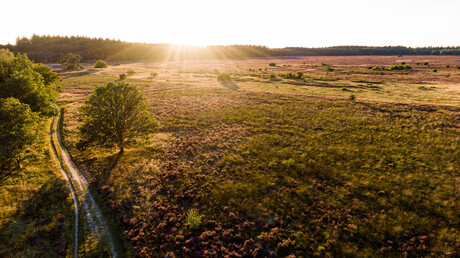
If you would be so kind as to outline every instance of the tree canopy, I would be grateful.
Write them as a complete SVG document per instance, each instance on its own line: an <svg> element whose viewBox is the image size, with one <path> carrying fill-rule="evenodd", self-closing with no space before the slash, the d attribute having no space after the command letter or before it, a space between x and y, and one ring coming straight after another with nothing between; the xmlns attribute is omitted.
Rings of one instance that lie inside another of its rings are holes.
<svg viewBox="0 0 460 258"><path fill-rule="evenodd" d="M57 73L53 72L51 68L41 64L35 64L25 55L17 55L15 58L9 51L9 53L3 50L0 53L0 98L5 98L12 97L16 98L21 102L29 105L32 111L37 112L43 115L49 115L54 114L55 110L52 106L52 103L56 100L59 87L56 83L61 79Z"/></svg>
<svg viewBox="0 0 460 258"><path fill-rule="evenodd" d="M338 46L319 48L291 47L281 48L269 48L264 46L250 45L209 46L204 48L188 46L177 46L170 44L152 44L124 42L119 40L73 36L44 36L34 35L29 38L18 38L15 45L4 45L13 52L26 53L33 60L41 62L57 62L65 55L74 53L80 55L83 60L92 61L100 59L108 61L141 61L164 60L203 59L230 59L250 57L283 56L329 56L370 55L460 55L460 46L442 47L422 47L386 46L382 47L370 46Z"/></svg>
<svg viewBox="0 0 460 258"><path fill-rule="evenodd" d="M82 110L81 117L83 124L79 127L79 132L81 140L78 144L79 148L84 148L88 146L118 147L121 153L125 149L123 148L136 142L137 138L147 135L155 130L159 125L152 113L148 111L149 106L143 93L137 85L132 84L121 81L113 82L97 87L94 93L85 101L86 105Z"/></svg>
<svg viewBox="0 0 460 258"><path fill-rule="evenodd" d="M14 162L19 166L19 165L26 155L26 147L31 145L36 141L38 136L37 134L40 121L38 115L31 110L27 104L23 104L19 100L10 97L11 98L0 99L0 163L3 168Z"/></svg>

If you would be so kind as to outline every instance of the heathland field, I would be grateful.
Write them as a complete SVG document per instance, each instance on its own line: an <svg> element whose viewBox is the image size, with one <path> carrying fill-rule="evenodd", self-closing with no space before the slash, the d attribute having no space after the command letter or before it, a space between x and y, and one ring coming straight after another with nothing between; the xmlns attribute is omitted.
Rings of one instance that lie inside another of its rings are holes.
<svg viewBox="0 0 460 258"><path fill-rule="evenodd" d="M460 192L460 58L455 56L391 56L381 57L357 56L353 57L320 57L139 63L131 64L111 64L105 69L86 68L77 72L61 71L63 93L59 96L59 104L64 107L64 142L79 165L98 190L109 210L115 214L134 255L139 257L178 256L315 256L456 256L460 247ZM77 149L79 118L78 113L86 98L97 86L117 79L121 73L127 74L127 82L138 84L146 95L151 108L161 127L135 147L128 148L120 155L116 149L90 148L84 151ZM223 73L230 75L231 81L217 82L217 76Z"/></svg>

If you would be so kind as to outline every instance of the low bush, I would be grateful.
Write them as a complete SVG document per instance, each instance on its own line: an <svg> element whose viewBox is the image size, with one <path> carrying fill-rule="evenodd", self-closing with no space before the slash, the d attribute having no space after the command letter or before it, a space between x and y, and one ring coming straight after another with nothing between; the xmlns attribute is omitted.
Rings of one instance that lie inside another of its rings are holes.
<svg viewBox="0 0 460 258"><path fill-rule="evenodd" d="M297 72L296 73L296 77L300 79L303 77L304 73L300 71L299 71Z"/></svg>
<svg viewBox="0 0 460 258"><path fill-rule="evenodd" d="M331 66L326 65L325 67L324 65L324 70L327 72L334 71L334 68Z"/></svg>
<svg viewBox="0 0 460 258"><path fill-rule="evenodd" d="M94 68L107 68L108 66L106 62L102 60L97 60L94 65Z"/></svg>
<svg viewBox="0 0 460 258"><path fill-rule="evenodd" d="M276 64L274 63L270 63L269 66L276 66Z"/></svg>
<svg viewBox="0 0 460 258"><path fill-rule="evenodd" d="M152 72L151 71L150 76L154 78L159 75L158 74L157 72Z"/></svg>
<svg viewBox="0 0 460 258"><path fill-rule="evenodd" d="M127 72L128 75L132 75L136 73L133 69L129 69Z"/></svg>
<svg viewBox="0 0 460 258"><path fill-rule="evenodd" d="M356 97L354 94L351 94L348 98L349 98L349 100L353 101L357 98Z"/></svg>
<svg viewBox="0 0 460 258"><path fill-rule="evenodd" d="M217 81L221 82L224 81L231 81L230 75L226 73L222 73L217 76Z"/></svg>

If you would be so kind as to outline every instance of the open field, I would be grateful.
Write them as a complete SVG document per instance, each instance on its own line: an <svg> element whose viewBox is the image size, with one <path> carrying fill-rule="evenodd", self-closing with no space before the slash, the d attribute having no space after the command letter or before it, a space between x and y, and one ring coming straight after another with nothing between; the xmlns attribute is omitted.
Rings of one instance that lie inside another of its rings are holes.
<svg viewBox="0 0 460 258"><path fill-rule="evenodd" d="M460 247L459 211L460 161L460 68L460 58L439 56L367 57L321 57L211 61L161 62L114 65L102 70L87 67L83 72L61 72L63 90L58 101L65 106L64 123L64 142L82 169L98 189L109 209L116 215L135 256L152 257L163 255L190 256L288 256L358 255L363 256L456 256ZM111 149L91 149L81 152L74 147L77 141L78 110L95 86L117 79L120 73L127 73L132 70L126 81L138 84L147 96L152 110L162 127L137 147L128 149L121 155ZM368 67L397 65L403 62L412 66L411 70L373 70ZM222 72L230 74L232 82L219 84L215 77ZM277 74L299 71L304 73L303 78L284 78ZM193 224L191 209L201 217L201 223ZM349 100L350 95L356 95L356 101ZM324 70L330 64L334 71Z"/></svg>

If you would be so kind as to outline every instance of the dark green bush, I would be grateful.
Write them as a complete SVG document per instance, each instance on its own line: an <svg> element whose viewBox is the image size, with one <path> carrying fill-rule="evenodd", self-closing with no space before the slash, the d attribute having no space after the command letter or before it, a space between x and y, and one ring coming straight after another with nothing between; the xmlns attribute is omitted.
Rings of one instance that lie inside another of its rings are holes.
<svg viewBox="0 0 460 258"><path fill-rule="evenodd" d="M429 65L429 63L428 62L424 62L424 65Z"/></svg>
<svg viewBox="0 0 460 258"><path fill-rule="evenodd" d="M95 62L94 67L95 68L107 68L108 66L106 62L102 60L99 60Z"/></svg>
<svg viewBox="0 0 460 258"><path fill-rule="evenodd" d="M276 64L274 63L270 63L269 66L276 66Z"/></svg>
<svg viewBox="0 0 460 258"><path fill-rule="evenodd" d="M299 79L303 77L304 73L300 71L296 72L297 79L298 77Z"/></svg>

